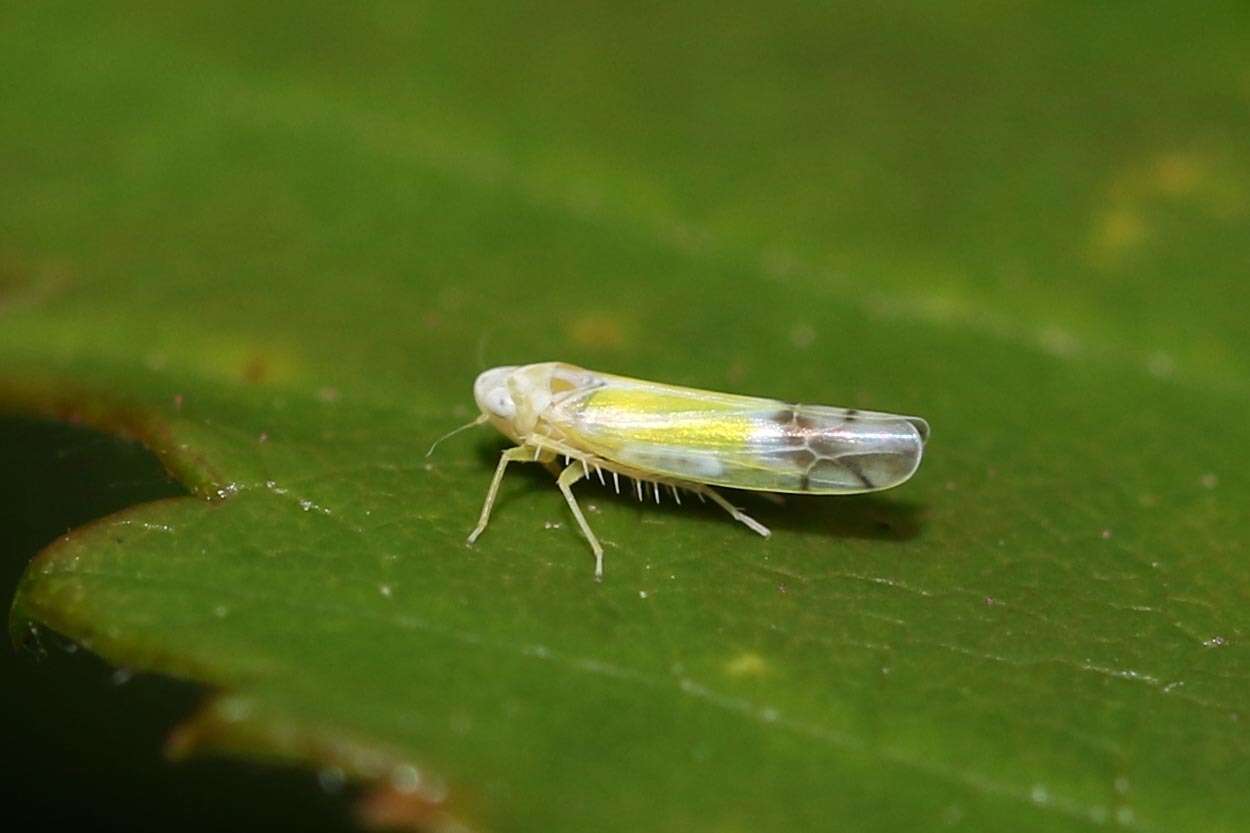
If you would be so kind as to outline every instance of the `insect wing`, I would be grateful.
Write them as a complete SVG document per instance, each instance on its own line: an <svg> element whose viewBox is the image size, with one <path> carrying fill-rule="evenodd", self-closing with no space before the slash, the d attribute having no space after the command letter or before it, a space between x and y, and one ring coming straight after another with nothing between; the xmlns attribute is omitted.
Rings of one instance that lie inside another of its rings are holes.
<svg viewBox="0 0 1250 833"><path fill-rule="evenodd" d="M819 494L867 492L888 488L907 480L918 467L929 427L921 419L882 413L816 406L790 405L774 400L704 391L597 373L593 382L564 395L548 409L547 419L572 445L638 472L740 489Z"/></svg>

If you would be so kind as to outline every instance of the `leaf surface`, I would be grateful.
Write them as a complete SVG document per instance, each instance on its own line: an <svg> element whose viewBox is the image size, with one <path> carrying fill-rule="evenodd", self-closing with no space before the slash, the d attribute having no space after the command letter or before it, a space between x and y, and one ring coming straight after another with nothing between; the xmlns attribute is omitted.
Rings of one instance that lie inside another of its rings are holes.
<svg viewBox="0 0 1250 833"><path fill-rule="evenodd" d="M299 11L217 3L165 17L115 5L17 9L0 39L4 76L23 80L2 97L4 196L0 201L0 399L6 408L79 420L140 437L194 494L132 508L62 536L31 565L14 604L14 626L37 620L123 665L199 680L220 693L175 740L331 766L389 787L405 818L491 830L921 830L1240 829L1248 809L1247 499L1249 171L1245 25L1121 10L769 8L682 5L645 19L627 10L301 6ZM765 542L708 507L642 506L588 484L578 488L608 555L603 584L548 474L521 466L506 479L492 525L474 548L464 546L503 440L481 431L422 456L432 439L473 415L470 384L482 366L554 359L677 384L923 415L935 433L914 481L881 497L739 501L775 531Z"/></svg>

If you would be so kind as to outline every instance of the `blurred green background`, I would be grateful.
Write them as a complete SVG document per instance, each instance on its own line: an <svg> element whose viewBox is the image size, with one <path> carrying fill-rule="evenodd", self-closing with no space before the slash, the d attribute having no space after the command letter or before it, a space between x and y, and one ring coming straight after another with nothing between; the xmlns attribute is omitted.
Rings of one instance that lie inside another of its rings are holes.
<svg viewBox="0 0 1250 833"><path fill-rule="evenodd" d="M1244 3L628 4L52 3L8 6L0 15L0 388L7 584L15 642L48 658L5 657L9 783L36 820L62 811L79 826L351 825L354 815L436 830L1084 830L1242 830L1250 810L1247 520L1250 376L1250 13ZM608 545L606 582L590 583L591 561L544 472L511 474L492 527L473 550L463 547L501 442L484 431L452 440L425 464L428 441L472 415L470 381L484 366L555 359L678 384L924 415L935 431L916 480L885 496L745 504L777 533L764 543L710 511L635 506L585 486L592 523ZM159 757L173 726L178 749L227 752L244 763L195 758L170 768Z"/></svg>

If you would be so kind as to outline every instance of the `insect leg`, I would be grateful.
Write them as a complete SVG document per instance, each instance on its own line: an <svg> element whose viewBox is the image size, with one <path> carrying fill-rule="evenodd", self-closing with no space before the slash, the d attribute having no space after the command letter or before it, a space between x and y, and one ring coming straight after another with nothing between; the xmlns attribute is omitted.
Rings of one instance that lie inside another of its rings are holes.
<svg viewBox="0 0 1250 833"><path fill-rule="evenodd" d="M769 529L744 513L734 506L717 492L708 486L699 486L698 493L707 495L711 500L724 509L734 518L762 536L767 537L771 534Z"/></svg>
<svg viewBox="0 0 1250 833"><path fill-rule="evenodd" d="M508 463L515 461L531 461L531 456L527 448L519 446L503 451L493 479L487 493L478 524L468 537L467 541L471 544L477 539L487 526L493 504L496 498L497 492Z"/></svg>
<svg viewBox="0 0 1250 833"><path fill-rule="evenodd" d="M576 462L566 467L557 482L584 535L590 543L596 559L595 574L595 579L601 582L603 570L603 549L583 515L570 487L586 475L580 464Z"/></svg>

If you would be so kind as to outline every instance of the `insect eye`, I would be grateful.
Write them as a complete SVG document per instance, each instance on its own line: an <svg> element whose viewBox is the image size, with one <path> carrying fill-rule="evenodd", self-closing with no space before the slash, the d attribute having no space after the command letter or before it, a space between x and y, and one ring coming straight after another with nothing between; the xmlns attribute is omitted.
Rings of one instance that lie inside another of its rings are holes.
<svg viewBox="0 0 1250 833"><path fill-rule="evenodd" d="M515 406L509 393L505 388L499 387L490 392L487 403L489 407L496 415L506 418L510 418L515 415Z"/></svg>

